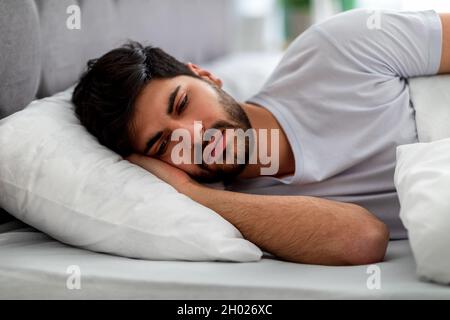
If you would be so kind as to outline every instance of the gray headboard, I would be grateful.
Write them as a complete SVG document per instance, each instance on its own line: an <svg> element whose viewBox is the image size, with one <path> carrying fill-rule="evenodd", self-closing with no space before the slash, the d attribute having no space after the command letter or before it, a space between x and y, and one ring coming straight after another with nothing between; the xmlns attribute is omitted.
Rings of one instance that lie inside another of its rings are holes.
<svg viewBox="0 0 450 320"><path fill-rule="evenodd" d="M109 50L122 44L129 39L160 47L181 60L199 63L211 60L227 53L231 47L231 41L234 12L231 0L0 0L0 119L22 109L34 99L44 97L65 89L76 82L88 59L97 57ZM80 7L81 29L69 29L65 23L74 13L67 8L72 5ZM0 207L0 220L3 211Z"/></svg>
<svg viewBox="0 0 450 320"><path fill-rule="evenodd" d="M45 97L68 87L75 82L85 66L87 60L98 56L130 39L157 46L162 48L183 61L204 62L225 54L230 48L233 13L232 1L227 0L35 0L0 0L0 119L22 109L35 98ZM81 13L81 29L69 29L65 24L72 15L73 11L66 12L71 5L78 5Z"/></svg>

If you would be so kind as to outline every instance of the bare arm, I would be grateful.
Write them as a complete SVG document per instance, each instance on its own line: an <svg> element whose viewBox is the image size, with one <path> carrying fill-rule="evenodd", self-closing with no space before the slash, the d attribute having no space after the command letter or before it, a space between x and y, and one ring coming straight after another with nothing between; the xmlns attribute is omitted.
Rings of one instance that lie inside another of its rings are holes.
<svg viewBox="0 0 450 320"><path fill-rule="evenodd" d="M365 209L356 205L343 203L319 198L303 196L277 196L253 195L212 189L197 185L193 185L183 191L194 200L212 209L238 228L245 238L259 246L260 248L286 260L303 263L330 265L350 265L375 263L383 260L388 240L388 232L386 227Z"/></svg>
<svg viewBox="0 0 450 320"><path fill-rule="evenodd" d="M381 261L384 256L389 237L386 226L366 210L356 205L317 198L302 196L274 196L252 195L208 188L193 181L182 171L158 160L137 155L133 156L126 159L153 173L173 186L179 191L216 212L239 229L244 237L266 251L282 259L294 262L313 264L334 265L345 265L368 264Z"/></svg>
<svg viewBox="0 0 450 320"><path fill-rule="evenodd" d="M439 72L441 74L446 73L450 73L450 13L442 13L440 15L442 26L442 54L440 67Z"/></svg>

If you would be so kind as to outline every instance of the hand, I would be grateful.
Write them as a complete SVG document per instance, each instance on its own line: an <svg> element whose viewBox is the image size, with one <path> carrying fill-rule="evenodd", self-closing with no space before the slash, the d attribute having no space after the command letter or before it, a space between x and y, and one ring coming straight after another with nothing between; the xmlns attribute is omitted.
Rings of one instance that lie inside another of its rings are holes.
<svg viewBox="0 0 450 320"><path fill-rule="evenodd" d="M182 193L186 193L186 191L196 183L187 173L167 163L157 159L135 153L134 153L124 159L143 168L174 187L178 191Z"/></svg>

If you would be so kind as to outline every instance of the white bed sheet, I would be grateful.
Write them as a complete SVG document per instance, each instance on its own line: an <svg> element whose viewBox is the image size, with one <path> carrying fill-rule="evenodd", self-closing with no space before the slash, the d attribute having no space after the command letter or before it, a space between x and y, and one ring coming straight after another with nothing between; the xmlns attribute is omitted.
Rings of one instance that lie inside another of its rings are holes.
<svg viewBox="0 0 450 320"><path fill-rule="evenodd" d="M7 299L345 299L349 298L362 299L384 298L389 299L450 299L450 287L420 281L416 278L414 261L407 241L391 242L385 262L379 264L381 279L381 288L369 290L367 286L367 266L343 267L330 267L296 264L265 257L260 262L250 263L160 261L144 261L96 253L64 245L17 221L12 221L0 226L0 299ZM81 274L81 289L68 289L65 284L69 276L66 269L72 265L79 266Z"/></svg>

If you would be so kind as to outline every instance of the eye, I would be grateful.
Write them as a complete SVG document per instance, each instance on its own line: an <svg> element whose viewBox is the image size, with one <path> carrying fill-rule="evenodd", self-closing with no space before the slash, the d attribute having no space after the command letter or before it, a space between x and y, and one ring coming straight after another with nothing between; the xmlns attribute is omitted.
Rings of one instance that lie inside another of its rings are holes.
<svg viewBox="0 0 450 320"><path fill-rule="evenodd" d="M181 114L186 108L189 101L188 99L188 95L186 94L179 105L177 110L177 114Z"/></svg>
<svg viewBox="0 0 450 320"><path fill-rule="evenodd" d="M163 155L167 148L168 143L168 139L166 138L164 138L160 145L156 154L156 156L160 156Z"/></svg>

